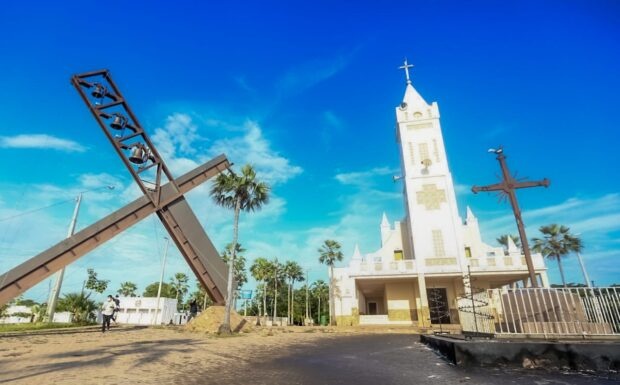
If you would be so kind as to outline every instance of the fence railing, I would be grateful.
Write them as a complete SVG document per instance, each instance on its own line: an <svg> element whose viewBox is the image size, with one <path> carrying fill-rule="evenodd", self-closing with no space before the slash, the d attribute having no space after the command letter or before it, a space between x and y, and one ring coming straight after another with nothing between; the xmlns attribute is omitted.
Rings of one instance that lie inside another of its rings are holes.
<svg viewBox="0 0 620 385"><path fill-rule="evenodd" d="M508 289L491 289L475 294L473 305L479 304L474 311L460 311L459 315L464 332L472 332L478 331L499 334L517 334L566 336L577 335L620 335L620 288L615 287L607 288L530 288ZM466 299L459 299L459 308L464 307Z"/></svg>

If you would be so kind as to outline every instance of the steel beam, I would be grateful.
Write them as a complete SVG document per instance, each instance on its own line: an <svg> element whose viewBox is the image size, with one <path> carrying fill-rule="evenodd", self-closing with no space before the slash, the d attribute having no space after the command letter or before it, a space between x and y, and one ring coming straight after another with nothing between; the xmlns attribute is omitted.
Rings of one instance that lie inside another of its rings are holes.
<svg viewBox="0 0 620 385"><path fill-rule="evenodd" d="M152 214L157 213L175 243L197 277L215 303L224 305L228 269L210 240L183 196L187 192L231 166L223 154L210 161L161 187L161 197L158 208L150 197L143 196L81 231L55 245L0 276L0 305L4 304L62 268L73 262L120 233Z"/></svg>

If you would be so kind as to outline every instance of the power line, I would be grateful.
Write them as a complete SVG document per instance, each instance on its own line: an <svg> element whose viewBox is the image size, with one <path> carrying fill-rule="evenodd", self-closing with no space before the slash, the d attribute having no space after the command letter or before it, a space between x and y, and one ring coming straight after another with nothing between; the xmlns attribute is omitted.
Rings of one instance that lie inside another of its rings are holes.
<svg viewBox="0 0 620 385"><path fill-rule="evenodd" d="M23 216L32 213L46 209L52 207L69 202L74 200L76 198L71 198L66 200L54 203L50 205L38 208L24 212L0 219L0 222L9 220Z"/></svg>

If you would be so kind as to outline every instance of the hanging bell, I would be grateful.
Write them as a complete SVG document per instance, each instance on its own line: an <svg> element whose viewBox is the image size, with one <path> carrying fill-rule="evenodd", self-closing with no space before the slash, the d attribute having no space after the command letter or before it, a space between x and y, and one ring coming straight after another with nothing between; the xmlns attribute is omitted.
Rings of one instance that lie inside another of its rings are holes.
<svg viewBox="0 0 620 385"><path fill-rule="evenodd" d="M142 146L138 146L133 149L133 150L129 158L129 161L135 164L139 165L145 163L147 158L147 154L145 150Z"/></svg>
<svg viewBox="0 0 620 385"><path fill-rule="evenodd" d="M113 113L114 118L112 122L110 123L110 127L117 130L122 130L120 129L126 128L125 127L127 123L127 118L119 113L115 113L114 115Z"/></svg>
<svg viewBox="0 0 620 385"><path fill-rule="evenodd" d="M95 89L91 92L91 95L96 98L99 99L103 98L107 93L106 88L102 85L98 83L95 83L94 85Z"/></svg>

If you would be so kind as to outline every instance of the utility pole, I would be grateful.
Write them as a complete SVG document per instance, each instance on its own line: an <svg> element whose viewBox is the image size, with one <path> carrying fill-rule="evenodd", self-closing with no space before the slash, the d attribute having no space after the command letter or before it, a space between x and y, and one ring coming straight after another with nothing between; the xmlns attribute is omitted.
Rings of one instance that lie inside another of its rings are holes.
<svg viewBox="0 0 620 385"><path fill-rule="evenodd" d="M53 319L62 283L64 275L65 267L64 267L56 274L56 278L54 286L50 293L48 301L47 314L46 316L47 322L53 322ZM67 238L71 237L74 233L83 193L79 193L76 198L76 204L74 208L73 214L68 231Z"/></svg>
<svg viewBox="0 0 620 385"><path fill-rule="evenodd" d="M504 197L508 197L511 204L519 233L532 287L538 287L535 271L522 218L516 195L516 190L522 188L537 187L541 186L548 187L551 182L546 178L540 181L526 181L518 182L510 173L506 161L506 157L501 146L497 149L489 149L489 152L495 153L499 162L502 173L502 182L485 186L473 186L471 191L475 194L481 191L485 192L494 191L499 191Z"/></svg>
<svg viewBox="0 0 620 385"><path fill-rule="evenodd" d="M157 295L157 307L155 312L155 316L153 320L153 324L156 324L157 320L158 313L161 306L160 302L161 292L162 287L165 268L166 260L168 252L170 241L169 237L164 237L165 241L166 239L166 244L165 248L164 255L160 277L160 278Z"/></svg>

